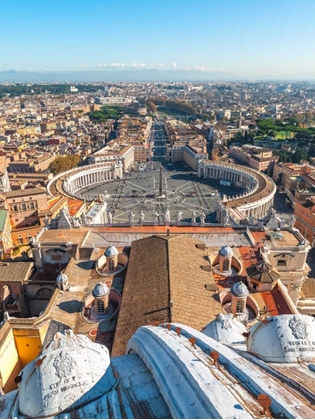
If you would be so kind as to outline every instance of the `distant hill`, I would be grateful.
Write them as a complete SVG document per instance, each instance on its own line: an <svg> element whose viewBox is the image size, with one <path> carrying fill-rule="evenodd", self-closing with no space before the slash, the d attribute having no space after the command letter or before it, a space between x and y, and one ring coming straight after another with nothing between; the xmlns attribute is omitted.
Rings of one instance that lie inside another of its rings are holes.
<svg viewBox="0 0 315 420"><path fill-rule="evenodd" d="M58 82L96 82L141 81L208 81L231 80L236 80L236 77L229 73L225 72L202 72L186 70L117 70L113 71L107 70L61 71L48 71L42 72L20 71L9 70L11 71L0 71L0 83L11 82L15 83Z"/></svg>

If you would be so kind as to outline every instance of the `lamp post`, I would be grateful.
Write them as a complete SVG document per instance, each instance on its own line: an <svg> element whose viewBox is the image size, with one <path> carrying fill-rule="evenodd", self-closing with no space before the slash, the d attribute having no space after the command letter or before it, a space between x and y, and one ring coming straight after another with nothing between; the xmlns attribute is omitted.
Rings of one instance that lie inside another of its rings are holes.
<svg viewBox="0 0 315 420"><path fill-rule="evenodd" d="M1 235L0 237L0 260L2 260L2 258L4 250L3 245L3 240Z"/></svg>

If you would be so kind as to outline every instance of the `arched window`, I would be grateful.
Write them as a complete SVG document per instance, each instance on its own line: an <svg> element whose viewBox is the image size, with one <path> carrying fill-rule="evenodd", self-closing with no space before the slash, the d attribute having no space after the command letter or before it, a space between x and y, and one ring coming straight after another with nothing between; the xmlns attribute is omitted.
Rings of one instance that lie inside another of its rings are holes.
<svg viewBox="0 0 315 420"><path fill-rule="evenodd" d="M242 314L244 311L244 302L245 304L244 300L239 299L238 301L237 299L236 308L236 314Z"/></svg>
<svg viewBox="0 0 315 420"><path fill-rule="evenodd" d="M50 298L52 296L53 292L53 290L45 287L44 287L40 289L36 292L36 297Z"/></svg>
<svg viewBox="0 0 315 420"><path fill-rule="evenodd" d="M229 271L229 258L228 260L227 258L223 260L223 271Z"/></svg>
<svg viewBox="0 0 315 420"><path fill-rule="evenodd" d="M113 271L115 270L114 259L110 258L112 259L109 259L108 263L109 269L109 271Z"/></svg>
<svg viewBox="0 0 315 420"><path fill-rule="evenodd" d="M105 311L104 303L103 300L97 300L97 312L100 313L104 313Z"/></svg>

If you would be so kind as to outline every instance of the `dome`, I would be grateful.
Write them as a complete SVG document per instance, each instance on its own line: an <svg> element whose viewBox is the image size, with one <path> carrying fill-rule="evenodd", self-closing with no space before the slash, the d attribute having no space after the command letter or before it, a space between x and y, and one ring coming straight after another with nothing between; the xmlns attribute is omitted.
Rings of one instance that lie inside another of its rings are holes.
<svg viewBox="0 0 315 420"><path fill-rule="evenodd" d="M245 284L240 281L239 282L234 284L231 288L231 294L237 297L245 297L249 295L249 292Z"/></svg>
<svg viewBox="0 0 315 420"><path fill-rule="evenodd" d="M233 252L231 248L228 246L223 246L219 251L219 255L225 257L229 257L233 256Z"/></svg>
<svg viewBox="0 0 315 420"><path fill-rule="evenodd" d="M242 334L247 332L247 328L235 317L231 314L219 314L216 319L209 323L203 331L202 329L202 333L215 340L223 344L231 345L236 344L245 344L245 339Z"/></svg>
<svg viewBox="0 0 315 420"><path fill-rule="evenodd" d="M315 342L315 318L305 315L296 314L292 315L280 315L268 318L255 324L251 327L247 342L247 350L261 359L267 362L276 363L285 363L309 361L315 361L315 348L313 343ZM267 341L270 344L266 345Z"/></svg>
<svg viewBox="0 0 315 420"><path fill-rule="evenodd" d="M119 253L116 247L114 246L109 246L106 250L104 254L107 257L113 257L119 254Z"/></svg>
<svg viewBox="0 0 315 420"><path fill-rule="evenodd" d="M73 410L96 399L113 388L116 382L110 364L110 358L108 349L102 345L91 341L83 335L74 335L70 329L63 334L59 332L55 336L53 341L42 352L40 356L28 364L20 373L19 394L19 412L26 418L32 418L53 417L66 410Z"/></svg>
<svg viewBox="0 0 315 420"><path fill-rule="evenodd" d="M109 294L110 293L110 289L107 287L105 283L99 283L97 284L96 284L92 292L93 297L96 298L101 298Z"/></svg>
<svg viewBox="0 0 315 420"><path fill-rule="evenodd" d="M56 281L58 283L66 283L68 280L68 276L66 274L62 273L61 273L57 276Z"/></svg>
<svg viewBox="0 0 315 420"><path fill-rule="evenodd" d="M277 270L273 268L271 264L269 264L264 261L261 261L256 264L253 264L246 269L247 273L249 277L259 281L263 283L272 283L278 280L280 276Z"/></svg>

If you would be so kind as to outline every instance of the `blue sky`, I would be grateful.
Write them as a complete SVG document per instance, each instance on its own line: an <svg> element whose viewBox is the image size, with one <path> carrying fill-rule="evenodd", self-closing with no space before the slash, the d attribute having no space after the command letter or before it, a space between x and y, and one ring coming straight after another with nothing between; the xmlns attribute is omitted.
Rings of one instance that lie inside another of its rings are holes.
<svg viewBox="0 0 315 420"><path fill-rule="evenodd" d="M189 69L219 71L256 77L273 76L315 75L315 0L128 0L0 0L0 70L49 70L154 68L167 69Z"/></svg>

